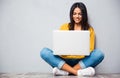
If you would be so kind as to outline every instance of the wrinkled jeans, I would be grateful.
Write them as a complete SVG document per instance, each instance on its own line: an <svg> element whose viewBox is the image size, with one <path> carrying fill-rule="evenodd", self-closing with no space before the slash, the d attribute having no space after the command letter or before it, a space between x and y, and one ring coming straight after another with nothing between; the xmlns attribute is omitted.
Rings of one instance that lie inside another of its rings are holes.
<svg viewBox="0 0 120 78"><path fill-rule="evenodd" d="M65 63L66 63L73 67L74 65L79 64L80 64L81 69L82 68L93 67L97 66L101 61L102 63L103 58L104 60L104 56L103 52L102 52L98 49L93 50L90 54L91 55L84 57L86 58L80 59L67 59L61 58L61 57L57 55L53 55L53 51L51 49L47 48L43 48L40 52L40 55L43 60L44 60L53 67L58 67L60 70Z"/></svg>

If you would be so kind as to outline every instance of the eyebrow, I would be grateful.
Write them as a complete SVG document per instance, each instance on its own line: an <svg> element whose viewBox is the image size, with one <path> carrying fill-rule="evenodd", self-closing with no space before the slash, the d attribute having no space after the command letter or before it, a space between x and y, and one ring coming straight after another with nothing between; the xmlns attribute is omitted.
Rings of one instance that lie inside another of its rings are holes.
<svg viewBox="0 0 120 78"><path fill-rule="evenodd" d="M79 14L82 14L82 12L79 12ZM78 12L73 12L73 14L76 13Z"/></svg>

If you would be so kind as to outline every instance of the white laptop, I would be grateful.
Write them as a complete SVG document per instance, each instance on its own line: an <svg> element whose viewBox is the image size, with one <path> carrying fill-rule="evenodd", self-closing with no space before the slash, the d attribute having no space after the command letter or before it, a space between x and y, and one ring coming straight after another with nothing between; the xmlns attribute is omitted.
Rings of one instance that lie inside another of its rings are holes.
<svg viewBox="0 0 120 78"><path fill-rule="evenodd" d="M74 31L60 30L54 30L53 33L53 54L56 55L89 55L90 53L90 32L88 31L80 31L76 30Z"/></svg>

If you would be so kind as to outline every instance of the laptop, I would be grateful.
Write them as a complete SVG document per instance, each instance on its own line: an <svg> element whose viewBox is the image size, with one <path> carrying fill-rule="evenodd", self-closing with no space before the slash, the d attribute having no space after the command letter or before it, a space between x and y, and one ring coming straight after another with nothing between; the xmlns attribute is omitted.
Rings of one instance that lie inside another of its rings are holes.
<svg viewBox="0 0 120 78"><path fill-rule="evenodd" d="M71 30L72 31L66 30L54 30L53 33L53 54L56 55L89 55L90 53L90 33L87 29L87 31Z"/></svg>

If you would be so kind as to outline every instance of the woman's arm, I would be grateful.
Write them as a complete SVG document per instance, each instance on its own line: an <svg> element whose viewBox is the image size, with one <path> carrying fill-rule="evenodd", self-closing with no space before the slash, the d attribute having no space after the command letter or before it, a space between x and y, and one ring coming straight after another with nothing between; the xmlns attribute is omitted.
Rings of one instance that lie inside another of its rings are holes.
<svg viewBox="0 0 120 78"><path fill-rule="evenodd" d="M95 43L95 33L93 28L91 26L89 30L90 30L90 51L91 53L94 49Z"/></svg>

